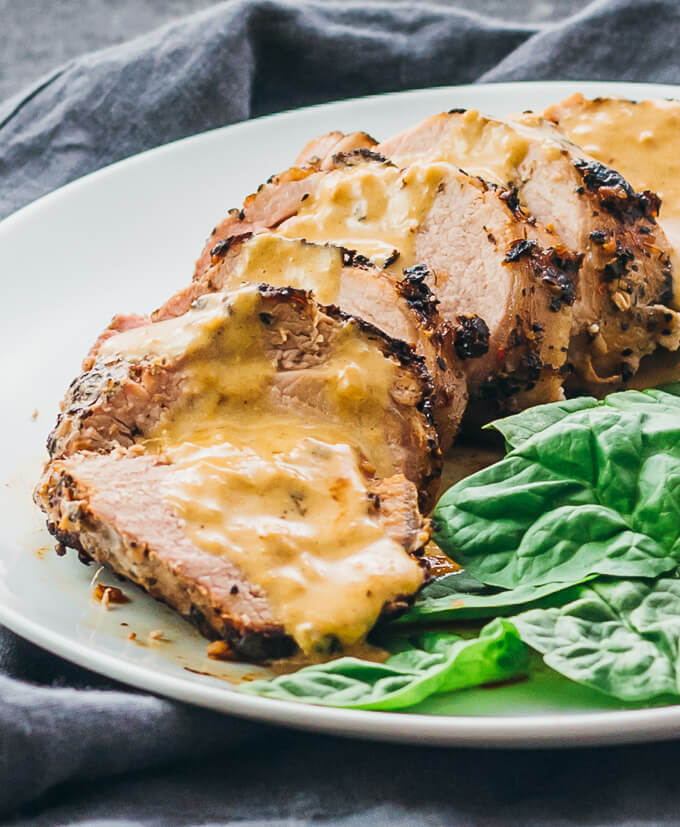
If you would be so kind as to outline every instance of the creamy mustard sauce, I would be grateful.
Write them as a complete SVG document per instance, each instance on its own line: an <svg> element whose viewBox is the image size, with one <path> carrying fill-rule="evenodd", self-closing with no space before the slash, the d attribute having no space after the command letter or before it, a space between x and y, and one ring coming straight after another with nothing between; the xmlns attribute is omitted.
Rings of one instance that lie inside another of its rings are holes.
<svg viewBox="0 0 680 827"><path fill-rule="evenodd" d="M418 160L429 163L444 162L463 168L469 175L475 175L504 186L516 180L518 167L526 157L529 149L529 142L517 129L501 121L489 120L476 110L468 110L459 117L449 119L449 123L438 141L432 141L426 150L416 152L396 151L389 156L396 163L402 165Z"/></svg>
<svg viewBox="0 0 680 827"><path fill-rule="evenodd" d="M366 164L331 172L325 176L317 191L302 203L297 214L278 227L276 233L291 238L301 238L317 242L331 242L359 252L381 267L393 259L396 250L400 255L394 264L398 271L415 264L415 240L417 232L432 204L439 185L451 171L447 164L415 163L406 170L400 170L395 167Z"/></svg>
<svg viewBox="0 0 680 827"><path fill-rule="evenodd" d="M263 588L275 614L305 653L328 644L331 639L349 647L361 639L374 625L385 602L417 589L424 579L419 564L387 535L371 508L366 485L353 450L347 445L333 445L304 437L290 450L280 451L278 446L258 444L256 448L226 443L205 446L185 443L167 450L173 468L163 494L185 525L187 534L198 547L213 554L227 556L254 583Z"/></svg>
<svg viewBox="0 0 680 827"><path fill-rule="evenodd" d="M185 523L188 536L201 550L230 558L251 582L264 590L276 616L306 653L335 639L348 646L361 639L374 624L384 603L402 594L412 594L423 581L422 570L399 543L389 538L371 507L364 472L374 467L381 478L401 471L400 460L389 452L382 425L399 365L358 334L354 320L334 329L330 343L318 338L325 354L318 364L299 372L306 393L316 396L313 408L294 396L297 370L277 371L275 343L285 342L288 332L270 315L264 315L260 291L252 284L232 292L201 297L196 307L181 317L123 333L108 340L102 358L139 358L172 354L183 358L180 396L144 442L146 450L159 453L169 461L169 478L163 495L173 512Z"/></svg>
<svg viewBox="0 0 680 827"><path fill-rule="evenodd" d="M676 251L674 266L676 273L680 268L680 161L680 102L649 99L638 103L625 100L611 99L588 101L579 96L547 110L546 116L558 120L559 130L593 157L618 171L639 191L648 189L657 193L662 200L659 221ZM680 286L676 275L675 294L675 305L680 308Z"/></svg>
<svg viewBox="0 0 680 827"><path fill-rule="evenodd" d="M270 284L276 286L292 286L311 291L322 304L332 304L336 302L340 286L343 264L341 251L337 248L300 242L269 233L264 233L247 240L241 247L233 273L230 277L230 284L250 281Z"/></svg>
<svg viewBox="0 0 680 827"><path fill-rule="evenodd" d="M317 366L304 371L305 388L317 397L314 407L307 407L293 396L282 400L274 364L262 353L249 359L198 359L187 366L183 400L173 408L172 416L161 419L156 429L149 434L148 447L162 450L167 446L217 433L225 440L231 440L233 434L240 433L239 439L254 446L262 444L290 445L288 432L292 427L298 439L302 433L335 442L357 445L368 462L367 466L382 478L401 471L386 442L382 425L391 387L395 381L397 365L356 335L354 325L350 324L337 334L329 357ZM295 370L282 375L295 382Z"/></svg>
<svg viewBox="0 0 680 827"><path fill-rule="evenodd" d="M298 400L294 394L296 370L277 371L276 354L266 352L262 332L269 327L260 320L260 292L255 284L246 284L238 290L200 297L195 308L180 317L118 334L105 342L100 354L105 361L115 358L138 360L148 356L167 361L169 356L187 354L182 370L181 399L172 407L172 417L162 417L149 442L160 446L189 439L197 429L225 429L243 424L258 430L264 421L279 431L294 418L311 426L320 423L330 431L335 429L337 439L357 445L381 478L403 470L384 439L384 413L391 403L391 390L396 382L400 365L357 333L357 324L353 319L335 329L330 343L318 342L326 354L317 365L304 368L305 395ZM288 332L284 327L269 331L270 338L285 343ZM308 394L317 396L313 408L304 404Z"/></svg>
<svg viewBox="0 0 680 827"><path fill-rule="evenodd" d="M225 298L218 295L209 295L201 298L199 304L189 312L177 318L138 327L115 335L104 341L99 348L97 356L104 361L124 357L132 361L137 361L147 357L153 357L170 361L192 353L208 343L216 330L224 323L225 311Z"/></svg>

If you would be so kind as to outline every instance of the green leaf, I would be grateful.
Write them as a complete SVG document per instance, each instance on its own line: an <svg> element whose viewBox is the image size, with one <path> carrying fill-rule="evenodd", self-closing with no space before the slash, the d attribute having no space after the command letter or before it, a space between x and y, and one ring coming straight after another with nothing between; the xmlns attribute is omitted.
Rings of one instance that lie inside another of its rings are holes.
<svg viewBox="0 0 680 827"><path fill-rule="evenodd" d="M645 404L663 407L671 412L680 412L680 383L672 383L659 388L642 391L626 391L611 394L603 400L598 400L591 397L577 397L561 401L535 406L513 415L489 423L483 428L496 430L502 434L506 442L506 450L513 450L535 434L558 422L574 412L602 406L625 408L637 407Z"/></svg>
<svg viewBox="0 0 680 827"><path fill-rule="evenodd" d="M660 386L655 390L680 397L680 382L672 382Z"/></svg>
<svg viewBox="0 0 680 827"><path fill-rule="evenodd" d="M589 397L576 397L571 399L531 407L519 413L491 422L484 426L484 429L494 429L501 433L505 440L507 450L512 450L532 436L559 421L569 414L579 410L597 407L600 403L596 399Z"/></svg>
<svg viewBox="0 0 680 827"><path fill-rule="evenodd" d="M664 578L657 581L641 580L599 580L588 586L581 587L579 597L560 608L535 609L524 612L513 619L522 639L542 654L547 665L570 679L626 701L644 701L662 695L680 695L680 579Z"/></svg>
<svg viewBox="0 0 680 827"><path fill-rule="evenodd" d="M382 664L346 657L325 664L306 667L293 674L241 685L237 688L243 692L281 700L303 702L355 709L392 710L411 706L431 695L510 679L525 674L528 663L527 652L512 624L498 618L481 630L479 637L469 640L447 633L425 633L409 639L398 639L392 644L399 651Z"/></svg>
<svg viewBox="0 0 680 827"><path fill-rule="evenodd" d="M413 606L389 626L425 623L474 620L515 614L519 608L533 606L559 605L573 598L573 590L563 583L552 583L537 587L522 585L510 590L500 590L483 584L463 569L439 578L422 590Z"/></svg>
<svg viewBox="0 0 680 827"><path fill-rule="evenodd" d="M525 440L503 460L457 483L443 495L434 513L435 540L448 555L484 583L508 589L554 583L574 584L593 574L627 577L655 577L675 567L680 559L680 400L666 393L629 391L607 397L606 404L574 411Z"/></svg>

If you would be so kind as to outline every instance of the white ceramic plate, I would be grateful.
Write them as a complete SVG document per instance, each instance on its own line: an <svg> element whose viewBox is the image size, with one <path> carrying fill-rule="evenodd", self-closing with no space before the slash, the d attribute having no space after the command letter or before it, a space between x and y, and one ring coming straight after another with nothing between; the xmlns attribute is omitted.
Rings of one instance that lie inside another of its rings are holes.
<svg viewBox="0 0 680 827"><path fill-rule="evenodd" d="M114 312L148 311L190 280L194 261L211 226L273 172L286 168L309 137L330 130L367 130L380 139L433 113L455 107L474 107L495 115L544 106L578 90L589 96L679 97L679 87L638 84L582 83L503 84L445 88L363 98L271 116L186 139L123 161L75 182L26 207L0 224L0 375L2 379L0 431L0 621L25 638L80 665L141 688L235 715L339 734L434 744L490 746L580 745L648 740L680 736L680 706L635 710L619 708L601 695L544 675L526 684L459 694L453 699L431 699L412 713L357 712L294 704L241 695L231 690L230 680L262 669L207 660L204 641L188 624L129 584L122 585L131 602L107 612L90 597L94 568L80 565L73 554L59 560L30 496L43 458L43 444L67 384L79 371L80 359ZM164 632L160 642L148 636L154 629Z"/></svg>

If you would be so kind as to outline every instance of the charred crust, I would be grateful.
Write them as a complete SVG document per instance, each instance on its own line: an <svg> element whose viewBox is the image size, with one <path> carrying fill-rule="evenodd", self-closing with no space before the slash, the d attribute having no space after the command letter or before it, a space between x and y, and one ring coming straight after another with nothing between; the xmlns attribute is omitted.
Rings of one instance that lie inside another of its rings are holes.
<svg viewBox="0 0 680 827"><path fill-rule="evenodd" d="M602 230L593 230L589 235L590 240L596 245L601 246L605 244L608 238L608 234Z"/></svg>
<svg viewBox="0 0 680 827"><path fill-rule="evenodd" d="M500 201L503 201L513 214L517 216L521 215L522 211L518 194L518 190L515 186L504 190L499 194Z"/></svg>
<svg viewBox="0 0 680 827"><path fill-rule="evenodd" d="M89 565L94 559L84 548L81 543L77 532L73 532L60 530L54 522L47 520L46 525L49 533L53 535L58 543L57 550L58 556L64 556L66 547L76 550L79 561L85 565Z"/></svg>
<svg viewBox="0 0 680 827"><path fill-rule="evenodd" d="M210 250L211 261L213 264L226 256L226 255L235 243L243 241L252 236L251 232L233 235L219 241Z"/></svg>
<svg viewBox="0 0 680 827"><path fill-rule="evenodd" d="M617 171L595 160L587 161L578 158L573 164L581 174L585 185L590 192L596 192L601 189L621 189L627 195L634 195L634 190L624 177Z"/></svg>
<svg viewBox="0 0 680 827"><path fill-rule="evenodd" d="M669 304L672 302L674 294L673 271L672 261L668 255L663 255L662 272L664 280L663 289L659 297L659 301L663 304Z"/></svg>
<svg viewBox="0 0 680 827"><path fill-rule="evenodd" d="M275 626L266 630L251 630L241 627L234 627L232 620L226 617L221 624L218 617L211 623L199 608L192 604L185 618L198 629L203 636L211 640L224 639L234 651L244 660L259 662L288 657L294 654L298 648L293 638L285 634L282 627ZM216 619L220 628L219 633L215 627Z"/></svg>
<svg viewBox="0 0 680 827"><path fill-rule="evenodd" d="M463 114L468 111L466 108L456 107L458 108L453 108L447 111L448 116L449 115L458 114Z"/></svg>
<svg viewBox="0 0 680 827"><path fill-rule="evenodd" d="M480 357L488 353L489 347L490 331L485 321L479 316L475 314L457 316L458 326L454 332L454 348L459 358L463 360Z"/></svg>
<svg viewBox="0 0 680 827"><path fill-rule="evenodd" d="M513 241L505 254L504 263L514 263L519 261L524 257L530 258L535 276L550 293L548 307L553 312L559 312L564 305L571 306L575 303L576 292L573 275L577 274L583 259L583 255L574 253L564 248L553 248L543 249L536 241L525 239Z"/></svg>
<svg viewBox="0 0 680 827"><path fill-rule="evenodd" d="M620 242L617 242L615 255L605 266L602 273L605 282L610 282L626 276L628 272L628 266L634 259L634 255L631 249L622 245Z"/></svg>
<svg viewBox="0 0 680 827"><path fill-rule="evenodd" d="M395 248L385 261L383 265L384 269L388 268L398 260L400 256L400 251Z"/></svg>
<svg viewBox="0 0 680 827"><path fill-rule="evenodd" d="M510 245L503 260L505 263L518 262L523 256L530 255L538 246L536 242L528 239L521 239L513 242Z"/></svg>
<svg viewBox="0 0 680 827"><path fill-rule="evenodd" d="M362 162L374 162L394 166L393 162L380 153L365 147L363 147L331 155L334 164L349 166L354 166Z"/></svg>
<svg viewBox="0 0 680 827"><path fill-rule="evenodd" d="M412 310L416 313L423 324L430 328L436 327L437 319L437 307L439 303L425 281L431 274L426 265L422 264L417 264L403 271L404 278L398 282L396 286L398 291Z"/></svg>
<svg viewBox="0 0 680 827"><path fill-rule="evenodd" d="M602 207L609 212L630 222L643 218L654 223L658 215L661 202L657 194L650 191L636 192L625 178L618 172L594 160L588 161L581 159L574 161L574 165L581 175L585 186L588 191L596 195Z"/></svg>
<svg viewBox="0 0 680 827"><path fill-rule="evenodd" d="M368 257L354 250L342 247L340 248L343 266L356 267L363 269L367 269L373 266Z"/></svg>

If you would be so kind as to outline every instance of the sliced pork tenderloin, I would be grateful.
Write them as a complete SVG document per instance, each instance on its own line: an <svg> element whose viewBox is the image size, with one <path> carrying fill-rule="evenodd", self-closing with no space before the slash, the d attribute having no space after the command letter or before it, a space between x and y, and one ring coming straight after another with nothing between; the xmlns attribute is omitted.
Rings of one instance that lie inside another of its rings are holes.
<svg viewBox="0 0 680 827"><path fill-rule="evenodd" d="M519 202L538 220L554 231L568 248L584 254L574 309L568 361L572 374L568 382L571 391L601 394L626 384L638 369L641 359L661 346L674 351L680 342L679 318L672 306L672 249L657 221L659 201L653 192L638 192L619 174L589 156L559 134L551 123L528 113L511 122L488 118L475 111L456 110L435 117L377 146L376 150L402 165L420 161L449 161L489 180L517 190Z"/></svg>
<svg viewBox="0 0 680 827"><path fill-rule="evenodd" d="M680 287L677 282L680 265L680 153L677 148L680 137L680 100L649 100L635 101L613 98L597 98L590 101L578 93L557 104L548 107L542 114L567 138L589 155L607 166L620 172L637 192L650 191L657 194L661 201L658 220L674 250L674 307L680 307Z"/></svg>
<svg viewBox="0 0 680 827"><path fill-rule="evenodd" d="M333 156L358 150L372 150L378 143L372 136L364 132L345 133L338 131L333 131L314 138L307 142L294 162L294 166L315 166L320 169L333 163Z"/></svg>
<svg viewBox="0 0 680 827"><path fill-rule="evenodd" d="M391 273L420 273L436 298L440 316L453 328L457 354L463 361L473 405L489 417L532 404L560 399L580 258L563 247L558 237L529 219L504 190L471 177L447 163L414 163L404 169L385 163L365 163L330 171L294 216L278 225L277 233L292 238L304 238L318 242L329 241L356 250Z"/></svg>
<svg viewBox="0 0 680 827"><path fill-rule="evenodd" d="M294 165L285 171L273 175L253 193L246 197L242 207L229 210L227 216L213 229L195 266L195 274L198 278L210 264L212 250L216 243L232 236L274 227L284 219L294 214L300 201L306 198L317 186L323 170L334 167L336 155L351 156L354 151L370 150L377 142L365 132L348 133L333 132L311 140L303 149Z"/></svg>
<svg viewBox="0 0 680 827"><path fill-rule="evenodd" d="M200 295L233 289L247 282L264 283L282 287L289 286L310 290L323 305L333 305L376 326L391 337L408 343L424 360L434 385L434 416L443 452L449 447L456 434L467 403L467 385L461 361L455 354L452 331L439 315L436 300L426 284L422 272L412 272L401 278L375 267L364 257L337 246L313 244L300 239L290 239L269 233L236 237L214 249L211 267L187 288L174 296L153 315L154 322L184 314Z"/></svg>
<svg viewBox="0 0 680 827"><path fill-rule="evenodd" d="M512 193L471 178L449 164L415 165L415 169L400 170L377 146L328 155L324 163L325 175L318 175L302 197L283 177L271 185L294 212L283 221L279 212L270 212L266 224L278 234L322 243L329 242L358 252L394 276L419 273L440 303L440 316L455 332L475 407L490 417L531 404L561 398L572 301L579 261L550 230L537 225L513 202ZM195 278L202 286L187 289L185 299L201 290L209 269L205 258ZM217 242L211 250L217 260L239 235L234 234ZM319 144L324 150L338 137L320 136ZM517 241L534 241L517 256ZM524 303L525 294L536 298Z"/></svg>
<svg viewBox="0 0 680 827"><path fill-rule="evenodd" d="M673 308L680 309L680 155L677 150L680 133L680 102L671 100L644 100L639 102L612 98L585 99L580 93L546 109L542 115L557 126L560 132L594 158L619 172L639 191L651 190L661 198L658 220L673 248ZM668 382L680 380L680 352L658 348L655 352L643 358L637 374L628 383L629 387L645 388Z"/></svg>
<svg viewBox="0 0 680 827"><path fill-rule="evenodd" d="M260 479L269 478L268 499L244 486L238 487L240 514L227 506L218 526L227 540L236 532L243 539L238 557L233 543L228 549L206 543L191 511L174 508L173 493L186 493L181 485L186 469L173 463L171 456L142 454L133 448L102 455L81 453L49 464L35 497L46 514L50 531L61 541L134 582L181 613L209 638L226 640L237 658L257 660L290 656L301 644L311 651L330 652L363 636L381 615L393 614L407 605L427 575L417 558L429 536L428 526L418 511L416 488L401 475L377 482L367 478L351 490L355 500L338 504L332 474L313 479L318 495L328 501L315 521L312 516L318 501L296 477L284 478L263 470L261 458L256 469ZM327 536L317 523L322 517L341 540L350 531L363 531L367 541L352 548L353 559L345 560L325 547L307 550L304 562L294 554L302 536ZM280 494L290 489L289 508L275 514L267 511L273 489ZM327 617L320 617L312 611L300 623L299 612L317 607L323 600ZM199 519L215 515L199 497L197 504ZM255 516L260 542L246 542ZM376 590L373 599L357 598L358 588ZM214 465L224 452L209 457ZM326 450L340 451L340 446L326 446ZM189 468L195 477L201 466ZM289 548L284 556L276 550Z"/></svg>
<svg viewBox="0 0 680 827"><path fill-rule="evenodd" d="M56 426L47 441L51 459L82 451L105 452L137 443L162 444L168 428L180 442L183 430L236 428L242 420L281 414L305 422L311 432L315 427L348 439L361 451L366 463L381 479L402 472L419 490L424 508L434 505L441 467L441 454L432 417L432 384L423 360L404 343L392 339L368 323L352 317L335 308L321 308L304 290L248 285L239 290L201 297L190 311L177 318L148 325L113 336L102 345L90 369L75 379L68 391Z"/></svg>
<svg viewBox="0 0 680 827"><path fill-rule="evenodd" d="M47 516L49 529L62 542L133 580L198 624L203 633L226 640L238 656L257 659L289 655L297 646L309 653L336 651L362 640L381 615L404 608L426 579L426 565L417 560L429 538L429 524L418 509L433 506L442 464L431 414L431 383L422 359L366 322L317 304L306 291L248 284L238 290L203 296L182 316L114 334L101 344L91 369L73 383L49 445L51 456L34 497Z"/></svg>

